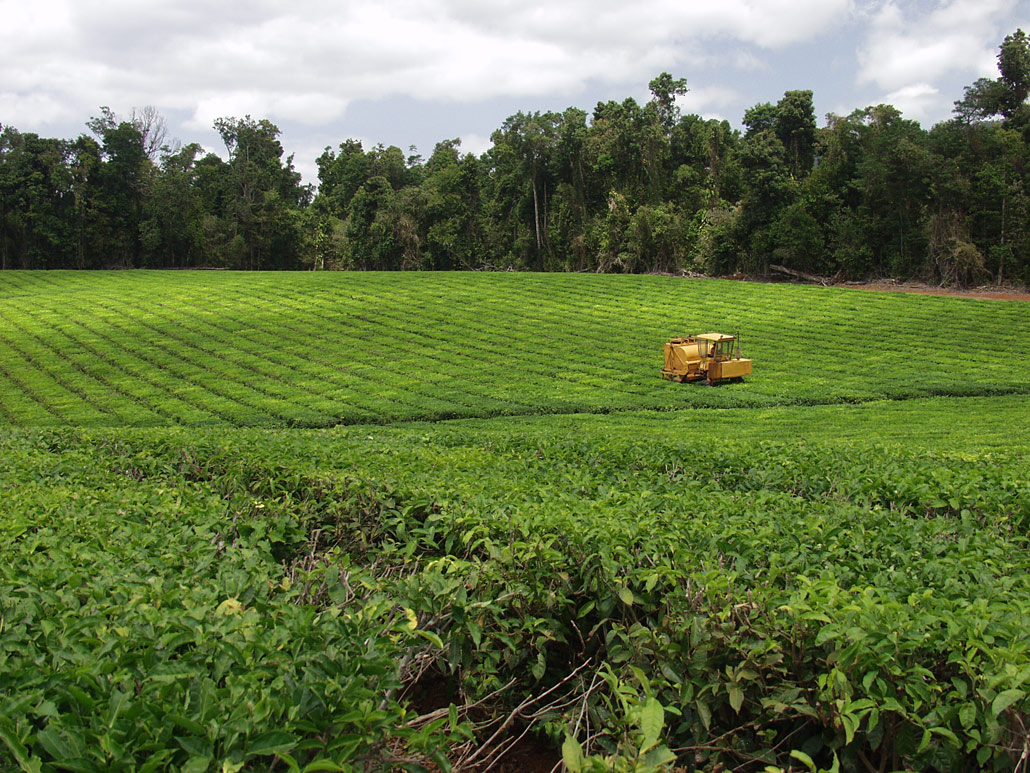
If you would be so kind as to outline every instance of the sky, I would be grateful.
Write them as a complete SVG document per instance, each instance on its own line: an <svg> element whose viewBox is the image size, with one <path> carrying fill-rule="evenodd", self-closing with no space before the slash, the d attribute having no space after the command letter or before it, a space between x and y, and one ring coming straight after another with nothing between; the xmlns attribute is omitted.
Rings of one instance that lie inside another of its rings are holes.
<svg viewBox="0 0 1030 773"><path fill-rule="evenodd" d="M820 126L829 112L841 114L887 102L927 127L950 117L953 104L978 77L997 77L997 47L1017 27L1030 31L1030 0L544 0L162 0L0 0L0 124L50 137L75 137L88 131L84 123L106 105L123 119L146 105L156 108L167 122L170 137L226 155L212 122L224 116L268 118L282 130L281 142L308 183L317 183L315 158L349 138L418 150L426 158L440 140L460 138L462 151L480 154L490 146L489 135L513 113L580 108L590 112L599 101L649 98L648 82L662 71L687 79L688 93L678 101L682 112L727 120L738 129L747 107L780 99L786 90L811 89Z"/></svg>

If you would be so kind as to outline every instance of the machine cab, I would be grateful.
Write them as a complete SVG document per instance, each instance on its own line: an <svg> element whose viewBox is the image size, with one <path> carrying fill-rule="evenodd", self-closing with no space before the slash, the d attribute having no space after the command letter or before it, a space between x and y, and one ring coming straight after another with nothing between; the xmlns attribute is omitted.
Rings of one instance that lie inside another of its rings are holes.
<svg viewBox="0 0 1030 773"><path fill-rule="evenodd" d="M729 359L734 356L734 348L736 341L736 336L714 333L710 333L697 336L698 352L699 356L703 358Z"/></svg>

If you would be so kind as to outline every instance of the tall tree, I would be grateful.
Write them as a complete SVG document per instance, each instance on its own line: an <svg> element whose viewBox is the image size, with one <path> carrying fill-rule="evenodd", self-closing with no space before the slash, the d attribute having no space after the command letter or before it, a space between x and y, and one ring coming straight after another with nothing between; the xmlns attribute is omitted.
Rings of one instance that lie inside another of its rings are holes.
<svg viewBox="0 0 1030 773"><path fill-rule="evenodd" d="M1000 77L996 79L981 78L965 89L964 97L955 103L955 112L961 120L968 122L985 119L1000 115L1007 119L1019 119L1020 125L1026 125L1030 120L1027 116L1027 100L1030 95L1030 40L1022 29L1017 29L1014 33L1007 35L1000 46L997 58Z"/></svg>
<svg viewBox="0 0 1030 773"><path fill-rule="evenodd" d="M344 217L352 197L370 176L371 164L363 149L361 141L349 139L339 145L338 151L334 151L327 147L323 153L317 160L319 187L318 195L328 205L330 212L339 217Z"/></svg>
<svg viewBox="0 0 1030 773"><path fill-rule="evenodd" d="M460 140L454 139L438 143L425 167L424 180L421 186L424 192L423 229L425 236L426 266L436 269L468 269L480 266L483 259L481 181L481 168L477 159L469 153L462 157L459 150Z"/></svg>
<svg viewBox="0 0 1030 773"><path fill-rule="evenodd" d="M680 112L676 102L676 97L685 95L688 91L686 78L674 79L668 72L664 72L649 82L649 88L653 96L651 103L656 111L661 125L668 135L679 118Z"/></svg>
<svg viewBox="0 0 1030 773"><path fill-rule="evenodd" d="M813 92L809 90L786 91L784 97L776 104L774 130L777 137L784 146L791 174L798 179L807 176L813 168L815 153L816 123L813 102Z"/></svg>
<svg viewBox="0 0 1030 773"><path fill-rule="evenodd" d="M168 142L168 127L165 119L154 106L148 105L138 109L134 108L130 117L129 122L140 132L144 153L150 162L157 163L161 154L176 154L179 149L178 141Z"/></svg>
<svg viewBox="0 0 1030 773"><path fill-rule="evenodd" d="M857 166L855 183L860 189L863 199L858 211L865 223L863 241L872 250L873 260L872 271L879 274L910 276L921 269L926 253L925 207L931 202L933 172L938 163L929 147L927 134L915 121L904 119L896 107L880 105L856 113L862 128L863 155Z"/></svg>
<svg viewBox="0 0 1030 773"><path fill-rule="evenodd" d="M256 121L248 115L243 118L218 118L213 125L221 136L229 156L228 169L232 194L227 215L233 226L233 252L238 268L292 268L301 265L301 237L297 212L309 203L311 192L309 187L301 185L301 175L293 168L293 155L283 158L284 152L278 138L281 130L266 119Z"/></svg>
<svg viewBox="0 0 1030 773"><path fill-rule="evenodd" d="M351 200L347 217L346 234L348 238L349 252L347 267L362 270L392 270L400 268L403 247L396 239L394 233L395 193L388 179L379 174L368 179L358 190Z"/></svg>
<svg viewBox="0 0 1030 773"><path fill-rule="evenodd" d="M745 268L749 271L766 274L774 246L769 229L783 209L795 201L797 194L797 183L792 175L787 151L776 130L779 116L777 108L765 102L750 109L744 115L744 123L747 128L741 147L741 163L745 173L745 179L740 226L746 252Z"/></svg>
<svg viewBox="0 0 1030 773"><path fill-rule="evenodd" d="M523 258L531 267L542 269L546 267L550 251L547 228L549 199L553 191L551 162L556 140L556 128L561 118L552 112L527 114L520 112L505 121L501 129L494 132L491 138L494 144L492 159L499 174L506 178L505 189L510 197L505 207L507 219L528 218L535 246Z"/></svg>
<svg viewBox="0 0 1030 773"><path fill-rule="evenodd" d="M71 177L67 164L68 145L62 140L42 138L33 133L20 133L11 127L5 127L0 134L0 261L5 268L58 268L69 264L73 258Z"/></svg>
<svg viewBox="0 0 1030 773"><path fill-rule="evenodd" d="M1030 40L1021 28L1007 36L1001 45L998 57L998 67L1001 75L1000 79L1005 87L1000 101L999 112L1006 118L1012 118L1025 108L1027 99L1030 94Z"/></svg>
<svg viewBox="0 0 1030 773"><path fill-rule="evenodd" d="M192 143L164 156L158 173L152 177L147 203L144 242L148 250L147 265L167 267L186 267L202 265L205 252L203 225L204 214L200 188L197 182L197 165L202 149L198 144Z"/></svg>

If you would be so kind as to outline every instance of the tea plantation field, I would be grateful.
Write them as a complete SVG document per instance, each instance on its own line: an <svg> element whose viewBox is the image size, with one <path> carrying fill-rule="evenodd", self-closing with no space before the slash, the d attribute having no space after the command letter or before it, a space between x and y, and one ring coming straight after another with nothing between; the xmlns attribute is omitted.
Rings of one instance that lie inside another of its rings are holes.
<svg viewBox="0 0 1030 773"><path fill-rule="evenodd" d="M495 765L582 770L1024 770L1030 747L1030 310L1023 304L790 286L629 276L480 274L2 273L0 284L0 770L483 770ZM661 345L670 334L740 330L756 373L744 383L709 388L661 381Z"/></svg>
<svg viewBox="0 0 1030 773"><path fill-rule="evenodd" d="M0 279L1 416L14 425L83 427L196 425L325 427L351 423L695 407L756 407L944 395L1025 394L1030 390L1030 324L1025 305L909 295L889 295L796 286L633 276L490 274L294 274L195 272L89 274L52 272L8 275ZM671 335L711 328L744 334L744 352L761 364L750 383L713 390L678 390L655 383L663 342Z"/></svg>

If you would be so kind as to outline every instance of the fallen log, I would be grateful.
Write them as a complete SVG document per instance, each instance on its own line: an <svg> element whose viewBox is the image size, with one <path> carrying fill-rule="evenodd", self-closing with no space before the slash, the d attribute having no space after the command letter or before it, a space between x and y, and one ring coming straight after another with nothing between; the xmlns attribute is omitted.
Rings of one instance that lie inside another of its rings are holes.
<svg viewBox="0 0 1030 773"><path fill-rule="evenodd" d="M775 272L787 275L799 280L811 283L819 284L825 286L831 281L826 278L796 270L788 268L784 266L774 264L770 264L769 269Z"/></svg>

